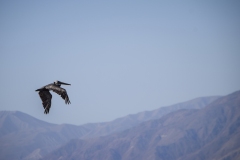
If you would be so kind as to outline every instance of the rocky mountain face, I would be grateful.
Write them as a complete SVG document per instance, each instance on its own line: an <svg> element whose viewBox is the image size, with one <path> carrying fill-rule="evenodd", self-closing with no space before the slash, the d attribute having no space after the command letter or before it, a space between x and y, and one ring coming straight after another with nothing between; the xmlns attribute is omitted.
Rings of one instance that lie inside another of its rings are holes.
<svg viewBox="0 0 240 160"><path fill-rule="evenodd" d="M219 96L214 96L212 97L207 97L199 98L167 107L162 107L156 110L152 111L147 111L136 114L126 116L115 120L110 122L98 123L87 124L78 126L74 125L64 124L61 125L51 124L37 119L21 112L16 111L12 112L8 111L0 111L0 155L1 159L15 159L36 160L43 157L45 155L64 144L73 139L79 138L84 139L108 135L123 131L127 129L132 128L146 121L159 118L173 111L181 109L200 109L219 98Z"/></svg>
<svg viewBox="0 0 240 160"><path fill-rule="evenodd" d="M54 151L43 158L48 160L55 159L65 160L69 159L94 160L171 160L190 160L194 159L199 160L211 160L215 159L226 160L235 160L240 159L240 91L239 91L227 96L222 97L211 103L202 109L184 109L169 113L161 118L144 122L130 129L117 133L101 137L82 140L78 139L72 140L65 145Z"/></svg>

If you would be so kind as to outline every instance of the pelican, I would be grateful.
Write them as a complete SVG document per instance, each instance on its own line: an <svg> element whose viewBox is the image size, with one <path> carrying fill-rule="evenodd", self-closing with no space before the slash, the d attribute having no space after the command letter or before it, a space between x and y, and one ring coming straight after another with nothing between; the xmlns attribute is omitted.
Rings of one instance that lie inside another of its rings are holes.
<svg viewBox="0 0 240 160"><path fill-rule="evenodd" d="M52 96L50 92L49 91L51 90L56 93L60 95L65 101L66 104L70 104L70 102L69 98L65 89L60 87L62 85L60 84L65 85L70 85L72 84L65 83L57 80L57 81L54 82L36 90L34 91L39 91L39 95L42 101L43 106L45 110L44 113L47 114L48 114L51 106L51 102Z"/></svg>

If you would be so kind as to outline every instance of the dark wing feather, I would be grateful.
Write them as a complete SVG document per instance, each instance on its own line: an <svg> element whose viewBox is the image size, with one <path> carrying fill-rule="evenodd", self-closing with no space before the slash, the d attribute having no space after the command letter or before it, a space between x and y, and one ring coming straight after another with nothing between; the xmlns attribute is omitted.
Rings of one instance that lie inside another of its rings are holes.
<svg viewBox="0 0 240 160"><path fill-rule="evenodd" d="M54 92L58 94L63 98L61 99L64 99L66 104L70 104L71 103L69 99L68 95L65 89L60 87L56 85L52 85L47 88L50 89Z"/></svg>
<svg viewBox="0 0 240 160"><path fill-rule="evenodd" d="M47 90L43 90L39 91L39 94L42 101L43 106L45 110L44 113L47 114L48 114L51 106L51 101L52 97L51 93Z"/></svg>

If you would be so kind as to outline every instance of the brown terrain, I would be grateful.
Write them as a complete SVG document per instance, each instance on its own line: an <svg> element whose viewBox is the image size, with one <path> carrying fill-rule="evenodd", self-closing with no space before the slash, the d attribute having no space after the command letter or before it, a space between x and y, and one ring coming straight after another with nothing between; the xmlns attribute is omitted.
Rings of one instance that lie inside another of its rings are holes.
<svg viewBox="0 0 240 160"><path fill-rule="evenodd" d="M240 160L240 90L227 96L222 97L211 103L202 109L184 109L173 112L162 117L161 118L144 122L130 129L117 133L101 137L82 140L83 139L78 139L72 140L63 146L47 155L44 159L75 160L79 159L84 160L176 160L227 160Z"/></svg>

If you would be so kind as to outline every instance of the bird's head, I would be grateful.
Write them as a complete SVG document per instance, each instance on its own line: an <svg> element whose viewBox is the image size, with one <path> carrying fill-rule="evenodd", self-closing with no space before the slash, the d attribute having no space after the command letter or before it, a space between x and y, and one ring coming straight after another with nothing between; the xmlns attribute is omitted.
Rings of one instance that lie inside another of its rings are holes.
<svg viewBox="0 0 240 160"><path fill-rule="evenodd" d="M59 85L63 84L64 85L72 85L67 83L66 83L56 80L54 83L54 84Z"/></svg>

